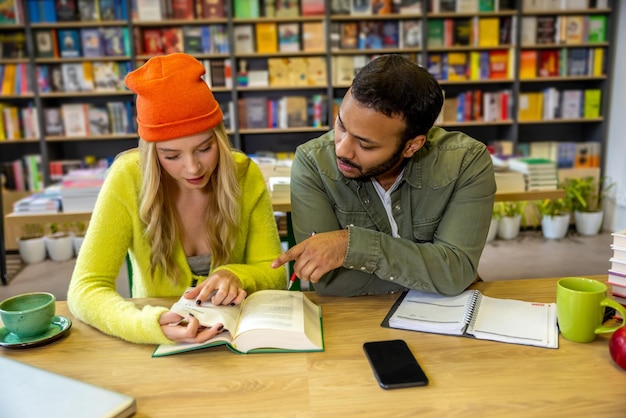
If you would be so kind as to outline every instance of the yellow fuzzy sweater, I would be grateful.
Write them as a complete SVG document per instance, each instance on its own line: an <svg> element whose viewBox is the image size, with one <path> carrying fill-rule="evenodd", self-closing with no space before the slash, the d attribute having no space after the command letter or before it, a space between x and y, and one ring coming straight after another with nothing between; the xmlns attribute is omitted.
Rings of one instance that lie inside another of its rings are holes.
<svg viewBox="0 0 626 418"><path fill-rule="evenodd" d="M175 243L174 255L176 262L183 273L178 285L174 285L158 268L153 278L150 274L150 244L144 237L144 226L138 215L139 196L142 178L138 151L119 156L112 165L98 197L81 250L79 254L68 291L68 305L73 315L82 321L95 327L105 333L136 343L163 344L172 343L161 331L158 319L168 308L156 306L137 307L133 301L125 300L116 290L116 279L128 253L132 262L133 275L132 292L133 297L179 297L192 282L193 277L180 242ZM259 168L241 152L233 152L236 163L242 195L240 203L241 212L239 236L233 252L232 263L217 267L215 271L225 269L237 275L248 294L261 289L284 289L286 273L284 268L272 269L269 263L280 254L281 248L269 194ZM205 277L196 277L199 282Z"/></svg>

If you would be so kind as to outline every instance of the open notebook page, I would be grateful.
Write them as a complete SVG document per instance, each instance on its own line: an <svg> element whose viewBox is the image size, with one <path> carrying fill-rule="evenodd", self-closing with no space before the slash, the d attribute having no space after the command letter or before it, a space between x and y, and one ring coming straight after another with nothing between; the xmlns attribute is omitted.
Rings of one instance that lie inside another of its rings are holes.
<svg viewBox="0 0 626 418"><path fill-rule="evenodd" d="M474 320L468 328L467 333L473 335L477 338L529 345L533 345L554 348L558 347L558 333L556 325L556 305L552 303L535 303L517 300L492 298L482 295Z"/></svg>

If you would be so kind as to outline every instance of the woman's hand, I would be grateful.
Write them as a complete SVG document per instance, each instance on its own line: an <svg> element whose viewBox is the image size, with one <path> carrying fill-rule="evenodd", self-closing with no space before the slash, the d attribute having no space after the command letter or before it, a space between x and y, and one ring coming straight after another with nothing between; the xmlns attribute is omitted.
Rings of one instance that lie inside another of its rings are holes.
<svg viewBox="0 0 626 418"><path fill-rule="evenodd" d="M169 311L162 314L159 319L162 331L167 338L178 343L202 343L212 338L223 331L223 324L219 323L209 328L201 326L197 318L190 314L185 318L174 312Z"/></svg>
<svg viewBox="0 0 626 418"><path fill-rule="evenodd" d="M226 270L221 270L214 273L207 278L190 291L184 294L184 298L189 299L195 299L198 306L208 300L215 305L234 305L239 304L247 297L247 292L243 290L241 282L237 276L231 272Z"/></svg>

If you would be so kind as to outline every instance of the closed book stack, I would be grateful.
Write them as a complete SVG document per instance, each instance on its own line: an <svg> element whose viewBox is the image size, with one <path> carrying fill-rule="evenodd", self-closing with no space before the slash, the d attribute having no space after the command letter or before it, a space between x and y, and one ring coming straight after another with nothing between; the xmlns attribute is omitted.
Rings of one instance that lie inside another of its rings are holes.
<svg viewBox="0 0 626 418"><path fill-rule="evenodd" d="M608 272L608 283L612 286L611 293L614 300L623 305L626 306L626 230L625 230L612 233L613 239L611 246L613 253L612 257L609 260L611 266Z"/></svg>
<svg viewBox="0 0 626 418"><path fill-rule="evenodd" d="M13 204L13 214L16 215L43 214L50 214L60 212L61 202L58 189L50 188L43 192L34 194L19 200Z"/></svg>
<svg viewBox="0 0 626 418"><path fill-rule="evenodd" d="M508 160L509 170L518 171L524 174L526 182L526 190L530 191L553 190L557 189L558 183L558 175L556 162L545 158L511 158Z"/></svg>

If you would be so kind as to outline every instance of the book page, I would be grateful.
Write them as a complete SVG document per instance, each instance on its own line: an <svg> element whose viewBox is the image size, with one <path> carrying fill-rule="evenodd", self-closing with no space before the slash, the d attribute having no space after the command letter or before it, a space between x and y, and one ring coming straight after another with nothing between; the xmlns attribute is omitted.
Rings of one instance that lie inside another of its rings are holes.
<svg viewBox="0 0 626 418"><path fill-rule="evenodd" d="M389 319L389 325L394 328L457 335L462 335L467 324L466 319L467 307L475 291L466 291L456 296L445 296L411 290L406 295L394 313Z"/></svg>
<svg viewBox="0 0 626 418"><path fill-rule="evenodd" d="M196 317L202 326L211 327L218 323L222 323L225 329L232 333L236 330L238 321L242 307L241 305L229 306L222 305L217 306L208 301L198 306L195 302L195 299L188 299L182 297L171 307L171 311L185 317L190 313Z"/></svg>
<svg viewBox="0 0 626 418"><path fill-rule="evenodd" d="M272 348L298 350L321 350L323 346L319 308L309 300L303 293L283 290L266 290L254 293L247 298L243 307L237 331L233 342L236 349L245 352L257 348Z"/></svg>
<svg viewBox="0 0 626 418"><path fill-rule="evenodd" d="M490 298L483 295L472 322L466 332L478 338L506 342L554 348L558 347L558 334L556 324L556 305L552 303L538 303L507 299Z"/></svg>

